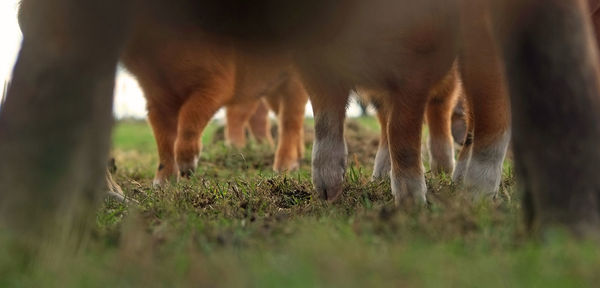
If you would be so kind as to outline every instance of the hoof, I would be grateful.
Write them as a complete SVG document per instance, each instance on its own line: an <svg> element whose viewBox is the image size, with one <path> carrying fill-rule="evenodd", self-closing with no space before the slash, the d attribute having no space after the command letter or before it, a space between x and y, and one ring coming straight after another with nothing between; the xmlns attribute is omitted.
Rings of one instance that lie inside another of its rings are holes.
<svg viewBox="0 0 600 288"><path fill-rule="evenodd" d="M172 181L177 179L177 170L174 166L174 164L170 164L164 165L165 164L160 164L157 170L155 177L153 181L153 185L154 187L158 187L162 186L167 183L167 182Z"/></svg>
<svg viewBox="0 0 600 288"><path fill-rule="evenodd" d="M391 162L389 149L387 145L384 146L380 145L376 154L375 162L373 171L372 180L382 179L383 178L390 177L391 166Z"/></svg>
<svg viewBox="0 0 600 288"><path fill-rule="evenodd" d="M273 167L274 171L279 173L289 171L294 171L299 169L300 165L300 164L299 160L291 160L293 161L282 162L284 163L280 162L276 161L276 162Z"/></svg>
<svg viewBox="0 0 600 288"><path fill-rule="evenodd" d="M195 171L195 169L188 169L184 170L181 170L180 173L180 177L183 178L189 178L187 179L191 178Z"/></svg>
<svg viewBox="0 0 600 288"><path fill-rule="evenodd" d="M319 194L321 199L326 200L332 202L336 201L341 195L343 190L343 186L345 171L345 161L338 161L342 163L340 163L332 162L328 164L335 164L333 165L321 166L317 166L313 165L313 183L315 188Z"/></svg>
<svg viewBox="0 0 600 288"><path fill-rule="evenodd" d="M194 157L191 159L184 159L178 160L179 175L183 178L190 178L194 173L196 169L199 159L199 157Z"/></svg>
<svg viewBox="0 0 600 288"><path fill-rule="evenodd" d="M339 187L334 187L329 189L323 188L317 188L318 194L319 192L320 199L326 201L330 203L333 203L340 199L341 194L342 196L343 189L341 186Z"/></svg>
<svg viewBox="0 0 600 288"><path fill-rule="evenodd" d="M409 199L413 199L417 205L426 205L427 201L426 196L427 191L424 176L422 175L418 177L392 177L392 193L394 196L395 201L397 205L404 203Z"/></svg>

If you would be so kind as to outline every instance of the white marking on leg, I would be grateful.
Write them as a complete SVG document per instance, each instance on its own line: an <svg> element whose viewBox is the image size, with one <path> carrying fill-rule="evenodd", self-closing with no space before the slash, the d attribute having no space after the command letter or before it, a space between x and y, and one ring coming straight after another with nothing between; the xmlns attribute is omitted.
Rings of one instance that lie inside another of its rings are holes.
<svg viewBox="0 0 600 288"><path fill-rule="evenodd" d="M374 179L382 178L390 176L391 166L391 162L389 148L388 144L382 144L384 145L379 145L375 160L374 169L372 177Z"/></svg>
<svg viewBox="0 0 600 288"><path fill-rule="evenodd" d="M473 151L468 166L464 181L464 188L475 197L490 196L494 197L498 193L501 180L503 163L510 140L510 131L506 131L496 142L487 148L477 152Z"/></svg>
<svg viewBox="0 0 600 288"><path fill-rule="evenodd" d="M331 201L340 196L343 188L343 182L346 168L347 150L346 144L342 133L341 135L334 131L343 131L344 119L336 121L323 119L324 117L315 118L315 137L312 154L312 177L315 188L321 195Z"/></svg>
<svg viewBox="0 0 600 288"><path fill-rule="evenodd" d="M178 161L178 165L177 165L179 170L180 176L185 177L189 177L196 169L198 165L199 160L199 156L194 156L192 160L193 161Z"/></svg>
<svg viewBox="0 0 600 288"><path fill-rule="evenodd" d="M408 197L412 197L416 203L421 204L426 204L426 194L427 190L424 176L422 175L418 177L402 176L396 176L392 169L391 175L392 195L393 193L396 203L400 203L400 202Z"/></svg>
<svg viewBox="0 0 600 288"><path fill-rule="evenodd" d="M455 168L452 179L454 183L458 184L462 184L464 182L465 176L467 172L469 162L471 155L471 146L463 146L463 149L468 149L465 151L461 151L461 154L466 152L466 155L462 156L461 159L457 160Z"/></svg>
<svg viewBox="0 0 600 288"><path fill-rule="evenodd" d="M162 186L165 181L164 180L157 177L155 177L153 181L153 185L154 187L158 187Z"/></svg>

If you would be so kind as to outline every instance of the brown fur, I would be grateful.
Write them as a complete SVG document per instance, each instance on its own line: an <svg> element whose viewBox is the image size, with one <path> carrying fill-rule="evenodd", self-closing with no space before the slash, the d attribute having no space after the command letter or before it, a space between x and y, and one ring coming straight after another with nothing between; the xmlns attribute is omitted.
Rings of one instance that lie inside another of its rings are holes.
<svg viewBox="0 0 600 288"><path fill-rule="evenodd" d="M229 145L240 149L246 145L246 129L250 128L250 118L259 117L259 113L265 114L265 119L268 115L268 109L264 112L258 109L264 105L262 99L259 99L250 103L234 103L226 106L226 115L225 138L226 145ZM270 141L269 143L273 145L272 138L264 139L260 137L256 140L262 142L263 140ZM253 131L251 128L250 130L251 134ZM266 129L266 124L264 124L264 125ZM265 134L264 137L268 137Z"/></svg>
<svg viewBox="0 0 600 288"><path fill-rule="evenodd" d="M180 1L166 5L159 1L32 0L23 3L26 16L23 47L0 119L0 191L13 191L1 198L3 218L14 215L14 223L40 223L54 218L72 195L81 197L86 190L88 198L95 198L94 188L100 183L108 147L111 85L120 49L127 39L132 12L142 9L158 9L161 13L143 28L151 31L173 21L181 25L176 40L192 36L197 26L219 37L202 42L215 43L233 38L235 47L249 48L282 55L293 52L302 79L313 94L316 122L316 138L312 172L316 187L327 198L334 199L340 195L345 162L342 122L348 89L359 87L387 90L390 96L388 135L390 143L402 143L391 150L394 190L400 200L409 194L423 199L418 144L428 92L449 70L457 52L458 2L451 0L400 1L384 0L365 1L351 0L343 2L322 0L286 1L227 1L226 5L214 0ZM510 89L516 163L526 189L525 208L540 224L563 223L598 230L599 181L596 172L600 157L598 59L584 0L492 0L494 38L499 45ZM482 115L472 110L475 135L472 153L487 150L474 148L492 142L505 121L492 121L478 128ZM230 82L234 74L222 73L208 81L224 93L235 89L218 85ZM190 127L178 126L184 136L195 137L203 118ZM191 105L215 106L196 93L191 98ZM55 175L47 177L48 154L55 156ZM470 79L481 63L475 63L472 69L467 60L462 70ZM173 79L185 83L196 74L185 71ZM473 100L472 108L487 112L490 105ZM468 89L482 92L485 85L468 84L467 93L479 98ZM199 147L181 145L186 158ZM219 49L214 57L231 56L229 49ZM71 152L57 151L52 147L68 147ZM232 63L228 62L213 68L229 68ZM166 38L169 48L174 38ZM182 107L184 114L194 109Z"/></svg>
<svg viewBox="0 0 600 288"><path fill-rule="evenodd" d="M446 148L450 147L451 152L453 149L453 141L451 127L452 114L459 98L461 89L457 67L455 66L429 93L425 115L427 125L428 123L430 142L429 147L432 165L432 171L436 173L444 173L451 175L454 169L454 164L453 153L449 154ZM377 117L382 128L379 145L380 150L388 150L388 139L387 130L389 114L389 105L387 96L381 93L359 89L358 94L365 103L373 103L377 112ZM377 162L374 172L374 177L382 177L390 172L388 167L380 171L379 165L384 165Z"/></svg>
<svg viewBox="0 0 600 288"><path fill-rule="evenodd" d="M455 106L451 118L451 128L453 137L456 144L460 146L464 144L466 137L467 133L466 120L468 114L467 113L464 93L462 87L463 86L459 86L460 92Z"/></svg>
<svg viewBox="0 0 600 288"><path fill-rule="evenodd" d="M470 114L472 118L474 136L477 138L474 150L484 147L495 140L499 133L504 133L510 124L510 113L505 82L499 56L493 36L492 28L490 24L489 8L485 1L463 0L462 11L462 28L461 39L462 46L460 58L461 79L464 87Z"/></svg>
<svg viewBox="0 0 600 288"><path fill-rule="evenodd" d="M269 108L264 98L259 102L254 112L248 121L248 127L251 133L257 142L266 144L272 147L275 147L271 133L271 127L269 119ZM226 109L227 115L226 138L226 142L236 147L241 147L245 145L245 133L239 136L240 131L234 132L230 129L231 125L235 125L228 119L235 116L234 108L230 105ZM248 108L239 107L238 109L242 109L247 110ZM238 112L237 116L240 115L244 112ZM241 120L233 120L237 122ZM233 139L241 139L239 141Z"/></svg>
<svg viewBox="0 0 600 288"><path fill-rule="evenodd" d="M438 84L434 88L431 92L426 111L426 120L429 130L429 142L431 170L435 173L444 173L451 176L454 171L454 151L452 131L452 115L457 104L458 99L461 94L461 88L458 70L455 66L448 75Z"/></svg>
<svg viewBox="0 0 600 288"><path fill-rule="evenodd" d="M503 160L508 146L510 134L510 105L499 54L492 30L490 8L487 1L461 0L461 50L459 54L459 66L461 78L465 93L468 113L466 142L459 155L459 167L452 178L458 182L464 182L466 188L472 192L495 195L499 188Z"/></svg>
<svg viewBox="0 0 600 288"><path fill-rule="evenodd" d="M313 180L316 187L326 199L334 200L340 195L345 161L345 154L331 151L343 149L343 119L348 90L356 87L381 92L386 98L384 102L389 115L387 129L390 147L393 190L399 200L413 196L420 201L424 200L424 181L420 156L421 130L429 92L450 70L456 54L458 11L452 9L452 1L443 9L436 7L434 1L424 1L407 3L380 0L373 2L351 1L347 23L339 33L325 45L314 46L296 53L301 74L311 95L315 117L316 141L313 153ZM378 30L382 34L372 34ZM383 36L387 41L379 41Z"/></svg>
<svg viewBox="0 0 600 288"><path fill-rule="evenodd" d="M240 148L246 145L246 137L245 128L249 128L252 135L257 142L267 144L274 147L268 111L273 110L278 117L279 127L278 135L280 135L274 166L275 171L293 170L298 167L298 161L304 157L304 130L303 125L304 113L307 97L305 93L300 94L295 91L305 91L298 79L289 79L278 90L253 104L236 103L228 105L226 111L227 123L225 136L227 144ZM253 106L257 106L253 113ZM247 114L251 114L249 120Z"/></svg>
<svg viewBox="0 0 600 288"><path fill-rule="evenodd" d="M387 139L392 165L392 186L398 200L412 195L424 200L424 187L422 166L420 158L421 128L425 115L432 120L432 159L447 158L434 165L435 170L450 170L452 158L446 153L441 153L442 147L451 147L449 114L454 101L443 102L444 97L433 97L430 102L428 97L437 84L441 82L438 94L442 95L456 88L456 77L448 81L451 85L443 85L442 76L449 74L454 59L459 55L459 69L468 98L472 117L473 144L465 147L461 158L469 162L465 167L477 167L471 171L462 171L454 178L461 182L465 176L471 191L493 193L498 190L502 161L509 132L509 111L501 68L486 15L485 6L464 2L460 10L430 18L424 17L414 22L424 26L420 29L403 31L408 22L397 21L395 35L403 35L403 41L397 43L396 51L404 51L393 57L389 56L393 49L384 44L365 41L370 36L360 37L360 31L376 28L377 21L370 26L355 27L349 39L364 46L349 49L343 34L326 49L317 48L300 61L306 66L310 62L310 70L303 70L304 78L315 97L330 97L327 101L315 99L325 105L315 105L317 143L323 134L326 142L341 142L341 134L331 133L333 121L341 123L344 115L333 106L343 107L347 100L344 96L344 85L375 91L384 97L380 101L385 110L379 118L388 133L382 133L382 140ZM323 165L318 152L313 159L313 178L317 187L329 199L336 199L340 192L341 175L332 163L344 163L324 155ZM362 53L362 49L370 46L375 55L368 55L374 61L361 64L362 70L353 70L352 56ZM377 3L369 3L374 5L363 8L367 14L378 9ZM400 60L399 69L393 69L394 61L378 61L384 58ZM427 7L428 1L413 6L418 11L418 6ZM329 134L319 133L320 128L327 129ZM465 27L458 32L451 27ZM431 103L430 109L426 110L426 103ZM328 49L338 52L334 56ZM360 19L362 12L355 16ZM322 127L319 122L326 123Z"/></svg>
<svg viewBox="0 0 600 288"><path fill-rule="evenodd" d="M182 24L175 22L163 22L158 25L152 20L159 17L160 12L149 7L140 11L134 21L135 28L123 54L122 60L126 67L136 76L144 91L148 104L148 114L158 146L160 163L154 183L159 183L180 173L185 177L196 168L201 146L200 137L205 126L219 108L227 105L228 139L237 147L245 144L243 129L261 101L260 97L282 98L279 112L283 135L290 136L279 142L274 168L278 171L294 169L299 165L298 143L302 142L302 125L305 104L308 98L285 57L266 57L237 49L231 43L203 35L201 30L186 30ZM299 122L290 125L286 122Z"/></svg>

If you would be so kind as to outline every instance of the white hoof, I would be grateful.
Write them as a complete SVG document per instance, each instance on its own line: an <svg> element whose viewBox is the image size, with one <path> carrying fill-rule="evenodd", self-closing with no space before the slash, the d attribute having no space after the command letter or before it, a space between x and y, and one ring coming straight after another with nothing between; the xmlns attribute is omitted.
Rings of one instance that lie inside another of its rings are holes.
<svg viewBox="0 0 600 288"><path fill-rule="evenodd" d="M425 180L422 175L419 177L396 177L392 176L391 180L392 188L392 193L394 196L396 203L398 204L404 201L410 197L415 201L415 203L423 205L426 204L426 196L427 190Z"/></svg>
<svg viewBox="0 0 600 288"><path fill-rule="evenodd" d="M328 140L315 141L313 148L312 161L312 171L313 185L323 200L334 201L342 194L344 177L346 169L347 150L345 142L342 140L340 141L326 141Z"/></svg>
<svg viewBox="0 0 600 288"><path fill-rule="evenodd" d="M476 198L487 197L495 197L499 190L502 174L503 163L510 139L510 133L507 132L495 143L486 149L479 151L473 151L463 183L465 190L471 194Z"/></svg>
<svg viewBox="0 0 600 288"><path fill-rule="evenodd" d="M386 177L390 177L391 166L391 162L389 149L387 145L379 147L376 155L373 174L371 179L380 179Z"/></svg>

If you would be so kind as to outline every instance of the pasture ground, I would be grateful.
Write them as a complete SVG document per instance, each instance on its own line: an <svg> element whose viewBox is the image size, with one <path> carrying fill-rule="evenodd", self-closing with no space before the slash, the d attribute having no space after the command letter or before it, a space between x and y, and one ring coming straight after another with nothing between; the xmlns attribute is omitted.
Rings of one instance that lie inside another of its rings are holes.
<svg viewBox="0 0 600 288"><path fill-rule="evenodd" d="M310 182L310 134L307 130L307 152L300 171L277 175L271 171L273 151L269 147L253 144L242 150L227 148L220 139L218 124L210 124L203 139L205 145L199 168L193 178L157 190L150 184L157 164L156 150L151 131L145 122L126 121L118 123L115 130L113 155L118 169L114 176L128 197L136 200L140 205L127 205L107 198L99 208L91 239L70 260L31 262L7 245L0 245L0 287L592 287L600 284L600 250L596 244L574 241L559 231L546 234L543 240L532 240L523 231L519 199L510 164L507 160L499 200L473 203L445 176L437 177L427 174L429 206L425 208L394 208L388 181L370 182L371 166L377 143L377 122L370 118L360 118L349 123L349 163L343 200L336 204L326 204L316 198Z"/></svg>

